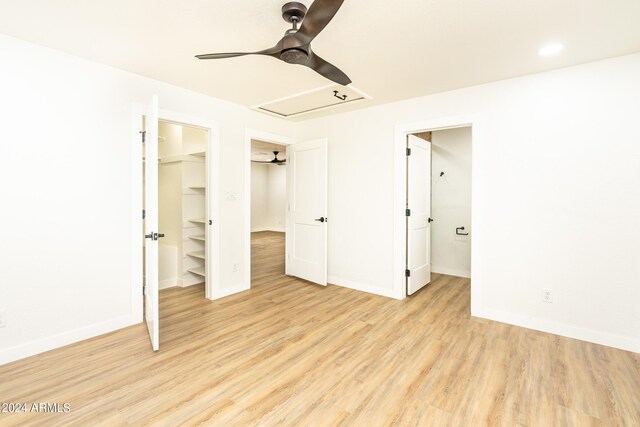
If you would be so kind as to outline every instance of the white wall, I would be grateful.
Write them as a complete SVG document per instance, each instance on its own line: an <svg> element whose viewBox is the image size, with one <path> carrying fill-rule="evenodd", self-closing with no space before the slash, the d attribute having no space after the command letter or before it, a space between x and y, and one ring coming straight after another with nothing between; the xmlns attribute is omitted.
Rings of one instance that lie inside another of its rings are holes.
<svg viewBox="0 0 640 427"><path fill-rule="evenodd" d="M286 167L280 166L270 166L268 170L269 194L269 211L268 209L270 226L271 231L285 232L285 219L287 202L286 195Z"/></svg>
<svg viewBox="0 0 640 427"><path fill-rule="evenodd" d="M286 196L286 168L267 164L252 163L251 216L251 228L253 232L262 231L272 231L285 232Z"/></svg>
<svg viewBox="0 0 640 427"><path fill-rule="evenodd" d="M398 295L393 287L394 207L394 129L397 124L469 115L481 116L484 130L480 140L473 140L473 167L479 179L473 184L482 190L472 216L482 219L481 230L472 230L485 236L482 246L477 248L481 257L472 260L480 273L480 309L477 315L628 349L640 351L640 227L635 226L640 218L640 73L640 53L565 69L365 109L299 123L297 140L329 137L329 281L386 295ZM554 289L554 304L542 303L542 287Z"/></svg>
<svg viewBox="0 0 640 427"><path fill-rule="evenodd" d="M220 154L223 159L220 172L221 194L221 275L222 286L229 290L243 287L243 142L245 126L285 135L292 135L291 123L254 112L246 108L5 36L0 36L0 111L3 139L0 149L0 198L2 205L0 212L0 308L7 311L7 327L0 329L0 364L141 321L141 291L132 293L132 239L140 238L132 229L132 150L131 145L132 103L148 104L153 94L158 94L161 108L220 122Z"/></svg>
<svg viewBox="0 0 640 427"><path fill-rule="evenodd" d="M470 277L471 271L471 159L472 150L471 127L463 127L432 132L432 216L435 220L431 225L431 267L433 272L465 277ZM465 227L464 233L470 233L466 236L456 235L456 227ZM439 175L444 172L443 176Z"/></svg>
<svg viewBox="0 0 640 427"><path fill-rule="evenodd" d="M268 171L269 165L257 163L252 163L251 166L252 171L251 176L251 231L262 231L268 229L269 224L268 197L269 190Z"/></svg>

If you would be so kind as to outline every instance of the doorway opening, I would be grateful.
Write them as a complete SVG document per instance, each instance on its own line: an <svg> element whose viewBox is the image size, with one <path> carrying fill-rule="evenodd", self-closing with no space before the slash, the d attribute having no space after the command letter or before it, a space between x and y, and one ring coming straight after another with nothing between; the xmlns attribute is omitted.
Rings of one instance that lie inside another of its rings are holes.
<svg viewBox="0 0 640 427"><path fill-rule="evenodd" d="M441 275L471 278L471 238L472 134L472 127L468 125L406 133L405 251L405 295L411 295L428 285L431 281L441 277Z"/></svg>
<svg viewBox="0 0 640 427"><path fill-rule="evenodd" d="M285 273L286 214L287 210L287 154L286 145L255 139L251 139L251 275L252 279L251 287L257 286L266 278Z"/></svg>
<svg viewBox="0 0 640 427"><path fill-rule="evenodd" d="M220 292L219 255L220 251L219 196L219 136L217 122L159 109L158 96L153 96L149 105L132 104L132 176L137 177L132 180L132 281L132 307L137 316L147 324L153 350L159 350L160 335L159 330L160 318L159 289L164 288L163 296L170 297L174 291L166 288L192 287L190 291L199 294L203 292L206 299L214 299ZM193 285L202 285L200 289Z"/></svg>
<svg viewBox="0 0 640 427"><path fill-rule="evenodd" d="M324 138L310 141L295 142L290 138L255 130L245 129L244 209L245 249L243 267L245 281L242 289L234 290L237 292L250 289L252 285L251 263L252 255L252 229L257 230L261 226L252 223L252 164L252 146L254 141L276 145L264 147L259 151L263 157L256 159L270 162L269 168L283 168L284 172L285 189L284 252L284 274L296 277L321 286L327 286L327 224L328 139ZM277 234L281 229L277 224L273 227ZM280 161L287 159L283 167L277 165Z"/></svg>
<svg viewBox="0 0 640 427"><path fill-rule="evenodd" d="M208 130L177 123L160 120L158 127L158 214L159 230L163 235L158 247L159 271L159 290L175 287L187 287L197 285L202 286L202 297L205 298L206 266L207 260L205 231L207 182L206 177L206 148L208 137Z"/></svg>

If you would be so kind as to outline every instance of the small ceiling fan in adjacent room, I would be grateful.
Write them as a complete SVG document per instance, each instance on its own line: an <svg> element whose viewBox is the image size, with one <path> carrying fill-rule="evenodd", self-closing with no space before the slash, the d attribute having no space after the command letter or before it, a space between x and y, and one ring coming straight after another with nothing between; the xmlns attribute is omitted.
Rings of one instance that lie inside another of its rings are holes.
<svg viewBox="0 0 640 427"><path fill-rule="evenodd" d="M279 151L273 151L274 157L274 159L269 161L250 160L253 161L251 162L257 163L276 164L274 165L282 166L286 164L286 160L279 160L278 157Z"/></svg>
<svg viewBox="0 0 640 427"><path fill-rule="evenodd" d="M216 59L229 58L248 55L262 55L271 56L291 64L307 66L328 79L345 86L352 82L344 72L315 54L312 50L310 44L315 37L321 32L337 13L344 0L315 0L311 5L308 11L305 5L299 2L288 2L282 8L282 17L294 27L286 31L284 37L274 46L264 50L253 52L219 53L196 55L197 59ZM297 26L302 22L300 28Z"/></svg>

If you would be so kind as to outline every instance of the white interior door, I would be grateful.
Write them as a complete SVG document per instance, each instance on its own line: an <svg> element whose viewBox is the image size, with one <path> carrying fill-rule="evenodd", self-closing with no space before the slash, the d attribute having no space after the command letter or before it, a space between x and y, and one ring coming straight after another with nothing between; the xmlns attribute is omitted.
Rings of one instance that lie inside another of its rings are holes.
<svg viewBox="0 0 640 427"><path fill-rule="evenodd" d="M286 270L288 274L322 285L327 286L327 161L327 139L294 144L288 147L287 160L289 188L289 217L287 233L287 249Z"/></svg>
<svg viewBox="0 0 640 427"><path fill-rule="evenodd" d="M144 195L145 199L145 285L144 289L145 301L145 318L149 332L154 352L159 349L159 309L158 286L158 96L153 96L145 122L145 173Z"/></svg>
<svg viewBox="0 0 640 427"><path fill-rule="evenodd" d="M426 285L431 281L430 248L431 210L431 143L409 134L407 144L408 151L407 160L407 268L408 272L407 283L407 294L411 295Z"/></svg>

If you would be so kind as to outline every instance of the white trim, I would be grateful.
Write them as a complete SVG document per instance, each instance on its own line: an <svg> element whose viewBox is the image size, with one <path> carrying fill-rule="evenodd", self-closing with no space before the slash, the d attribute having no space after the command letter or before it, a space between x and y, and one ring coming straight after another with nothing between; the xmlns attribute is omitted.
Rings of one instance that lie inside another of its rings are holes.
<svg viewBox="0 0 640 427"><path fill-rule="evenodd" d="M147 107L140 104L132 103L131 134L131 207L132 211L131 222L131 277L130 281L131 293L131 313L138 323L143 322L143 229L144 225L142 217L143 205L143 200L142 196L143 174L142 166L143 152L140 132L142 124L142 117L147 113Z"/></svg>
<svg viewBox="0 0 640 427"><path fill-rule="evenodd" d="M140 320L134 315L130 314L98 323L28 342L12 347L6 349L0 350L0 365L8 363L31 356L51 350L81 341L111 332L136 324L140 324Z"/></svg>
<svg viewBox="0 0 640 427"><path fill-rule="evenodd" d="M244 141L244 201L243 205L244 211L244 235L245 233L243 264L244 264L244 283L238 292L251 288L251 232L253 231L251 227L251 143L252 139L283 145L286 147L287 160L289 158L288 147L295 142L292 138L249 128L245 128ZM289 167L288 161L285 166L286 170L287 191L288 193ZM288 208L286 212L287 219L285 223L288 224Z"/></svg>
<svg viewBox="0 0 640 427"><path fill-rule="evenodd" d="M173 277L173 278L164 279L159 281L159 290L168 289L168 288L177 287L181 286L177 277Z"/></svg>
<svg viewBox="0 0 640 427"><path fill-rule="evenodd" d="M213 294L213 298L211 299L218 299L236 294L242 292L246 291L250 289L243 285L239 286L238 286L220 289L216 290Z"/></svg>
<svg viewBox="0 0 640 427"><path fill-rule="evenodd" d="M394 188L393 217L394 221L393 256L393 295L400 300L406 297L405 274L406 257L405 246L406 235L405 224L406 172L406 135L413 133L471 126L472 130L472 220L471 226L474 231L474 238L471 243L471 314L475 316L481 311L482 301L481 247L484 239L480 206L483 192L483 185L479 171L482 167L478 147L486 145L485 136L485 119L479 115L457 116L410 123L399 124L395 125L394 152Z"/></svg>
<svg viewBox="0 0 640 427"><path fill-rule="evenodd" d="M329 276L328 280L328 284L342 287L373 294L385 297L397 299L396 295L392 291L387 288L372 286L368 284L360 282L350 280L334 276Z"/></svg>
<svg viewBox="0 0 640 427"><path fill-rule="evenodd" d="M640 353L640 340L633 337L622 336L566 324L535 317L497 310L491 309L483 309L474 315L495 321L570 338L611 347L633 352Z"/></svg>
<svg viewBox="0 0 640 427"><path fill-rule="evenodd" d="M448 275L453 276L466 278L470 278L471 274L470 270L462 270L446 268L437 267L432 265L431 270L432 273Z"/></svg>

